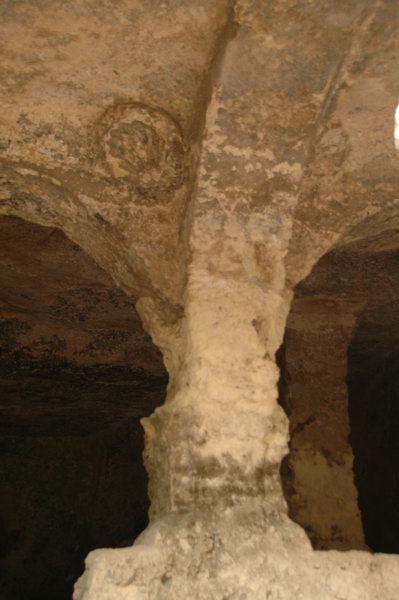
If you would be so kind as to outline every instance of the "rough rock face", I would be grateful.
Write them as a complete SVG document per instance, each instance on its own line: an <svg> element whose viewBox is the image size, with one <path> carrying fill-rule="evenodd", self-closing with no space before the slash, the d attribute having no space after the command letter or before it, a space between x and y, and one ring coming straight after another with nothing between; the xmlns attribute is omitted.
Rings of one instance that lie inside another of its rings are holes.
<svg viewBox="0 0 399 600"><path fill-rule="evenodd" d="M21 362L70 362L82 366L101 364L114 365L132 365L137 370L156 375L164 374L161 356L143 329L134 306L134 298L130 298L115 286L111 278L78 246L70 241L59 229L39 226L16 217L0 216L0 279L2 286L0 297L0 361Z"/></svg>
<svg viewBox="0 0 399 600"><path fill-rule="evenodd" d="M87 559L87 570L75 587L75 600L267 598L271 600L396 599L399 574L398 557L358 552L314 551L303 530L289 519L280 481L280 464L288 449L288 420L277 400L278 369L274 357L282 342L293 291L326 252L373 238L397 250L399 161L393 142L393 116L399 95L397 5L389 0L356 2L279 0L271 4L252 0L225 0L122 2L77 0L67 3L44 0L34 4L22 0L2 3L1 11L5 64L0 126L1 212L62 230L112 276L115 282L135 299L145 327L162 353L170 378L167 401L143 422L146 434L145 462L150 477L151 524L131 549L94 551ZM335 369L325 380L329 402L339 405L340 416L312 407L331 434L325 449L331 444L351 497L340 524L357 519L345 536L363 547L355 488L349 476L353 455L346 439L349 429L345 401L345 352L351 341L359 310L336 298L334 332L328 337ZM310 372L311 351L290 347L290 337L309 335L323 344L328 305L298 298L289 322L287 351L303 355L306 394L316 374ZM305 410L291 394L293 422L306 424L290 444L297 453L296 473L321 433L308 434ZM330 535L336 509L333 502L328 508ZM315 476L320 480L327 473L325 460ZM297 519L309 526L308 516L301 513Z"/></svg>

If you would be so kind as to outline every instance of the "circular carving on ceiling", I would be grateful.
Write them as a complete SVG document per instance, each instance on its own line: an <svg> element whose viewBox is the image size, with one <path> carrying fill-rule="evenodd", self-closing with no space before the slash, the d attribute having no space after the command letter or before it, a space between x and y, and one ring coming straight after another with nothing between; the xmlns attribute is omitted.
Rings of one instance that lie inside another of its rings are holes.
<svg viewBox="0 0 399 600"><path fill-rule="evenodd" d="M95 150L98 159L109 174L116 178L127 177L132 178L136 186L143 191L164 191L176 189L182 185L184 177L185 155L184 141L179 126L166 112L137 103L127 103L109 107L97 124L96 131L96 146Z"/></svg>

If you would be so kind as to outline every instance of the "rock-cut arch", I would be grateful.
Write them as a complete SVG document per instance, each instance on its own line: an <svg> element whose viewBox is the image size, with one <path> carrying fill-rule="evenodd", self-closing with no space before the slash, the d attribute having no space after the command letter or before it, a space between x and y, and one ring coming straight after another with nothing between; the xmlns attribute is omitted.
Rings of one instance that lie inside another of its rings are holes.
<svg viewBox="0 0 399 600"><path fill-rule="evenodd" d="M282 464L282 481L291 517L304 527L316 549L369 549L381 552L398 552L396 513L394 509L398 495L395 470L397 454L394 432L399 424L395 407L396 389L395 369L398 349L398 318L397 303L399 291L397 272L399 257L399 231L397 214L391 209L359 224L317 262L308 276L297 285L279 358L281 370L280 400L290 419L290 453Z"/></svg>
<svg viewBox="0 0 399 600"><path fill-rule="evenodd" d="M167 379L160 353L143 329L134 305L135 298L124 293L80 246L72 242L60 228L40 225L14 216L1 215L0 220L0 448L0 514L1 530L0 571L1 589L7 600L66 599L71 598L73 583L82 572L86 554L95 547L129 545L146 526L148 513L147 476L142 459L143 437L140 418L149 414L163 401Z"/></svg>

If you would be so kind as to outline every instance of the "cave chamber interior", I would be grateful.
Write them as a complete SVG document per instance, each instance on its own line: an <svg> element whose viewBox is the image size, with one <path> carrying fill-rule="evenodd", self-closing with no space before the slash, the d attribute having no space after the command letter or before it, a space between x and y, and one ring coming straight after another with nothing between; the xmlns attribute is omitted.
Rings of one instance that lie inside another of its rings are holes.
<svg viewBox="0 0 399 600"><path fill-rule="evenodd" d="M316 549L368 549L375 552L399 553L399 471L399 374L399 229L391 228L382 232L337 246L321 258L310 273L296 288L283 344L278 352L278 361L281 369L280 402L289 417L290 427L290 451L281 468L282 483L291 518L303 526Z"/></svg>
<svg viewBox="0 0 399 600"><path fill-rule="evenodd" d="M148 509L147 478L142 459L143 433L139 420L164 401L166 376L160 354L144 331L134 306L134 300L117 288L109 276L78 246L70 241L61 230L31 223L14 216L0 216L0 594L1 600L70 600L74 583L83 570L85 555L94 548L127 545L146 527Z"/></svg>

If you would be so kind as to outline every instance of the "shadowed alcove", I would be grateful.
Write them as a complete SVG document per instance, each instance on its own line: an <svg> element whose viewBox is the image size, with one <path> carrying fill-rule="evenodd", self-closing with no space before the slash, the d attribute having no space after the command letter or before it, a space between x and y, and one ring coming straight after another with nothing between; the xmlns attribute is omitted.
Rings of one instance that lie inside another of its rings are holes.
<svg viewBox="0 0 399 600"><path fill-rule="evenodd" d="M1 600L66 600L71 598L73 584L84 569L84 558L92 548L130 544L146 525L148 508L147 477L142 460L143 434L139 420L164 401L166 376L160 354L144 331L134 306L134 300L117 288L109 276L78 246L70 241L59 229L40 226L12 216L1 216L0 221L0 594Z"/></svg>
<svg viewBox="0 0 399 600"><path fill-rule="evenodd" d="M282 482L291 517L304 527L315 549L368 549L378 552L399 552L399 522L396 509L399 501L399 481L397 475L399 448L397 433L399 426L397 362L399 358L399 230L389 229L382 233L337 247L322 257L308 276L296 288L283 344L277 357L281 371L280 388L280 401L287 413L290 423L290 451L281 468Z"/></svg>
<svg viewBox="0 0 399 600"><path fill-rule="evenodd" d="M362 315L348 352L348 370L349 414L351 426L350 441L354 451L354 472L359 504L362 516L366 542L373 551L389 553L399 553L399 476L398 472L399 452L399 285L394 281L398 279L399 267L399 252L390 256L390 273L385 272L387 278L383 283L383 290L387 291L386 285L396 292L392 295L387 293L385 299L381 296L379 305L372 305Z"/></svg>

